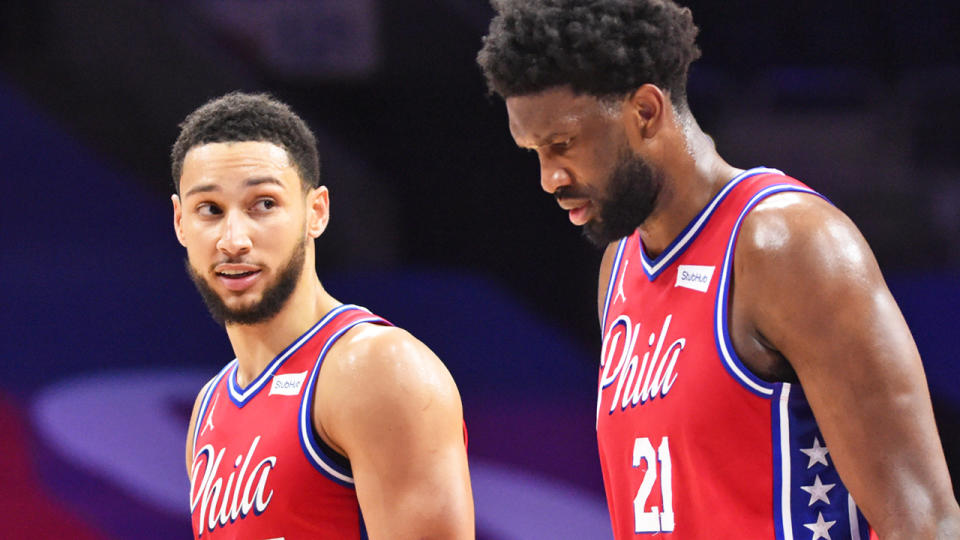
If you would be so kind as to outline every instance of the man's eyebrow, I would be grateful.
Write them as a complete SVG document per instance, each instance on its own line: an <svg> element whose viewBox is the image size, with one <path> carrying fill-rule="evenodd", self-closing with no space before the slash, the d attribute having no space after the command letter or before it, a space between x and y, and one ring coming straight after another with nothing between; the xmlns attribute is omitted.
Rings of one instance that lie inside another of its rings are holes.
<svg viewBox="0 0 960 540"><path fill-rule="evenodd" d="M518 144L519 147L526 150L536 150L540 148L545 147L570 138L568 134L568 130L560 130L549 133L551 134L542 137L535 135L531 136L530 139L523 144Z"/></svg>
<svg viewBox="0 0 960 540"><path fill-rule="evenodd" d="M251 187L264 184L274 184L284 188L283 182L273 177L258 177L247 179L244 183L245 187ZM184 193L183 197L185 198L198 193L207 193L221 190L220 186L216 184L210 183L196 186Z"/></svg>
<svg viewBox="0 0 960 540"><path fill-rule="evenodd" d="M194 187L187 191L183 196L185 198L197 193L203 193L215 191L219 191L220 187L218 185L210 183L212 184L202 184Z"/></svg>
<svg viewBox="0 0 960 540"><path fill-rule="evenodd" d="M558 143L563 142L571 138L567 131L555 131L544 137L535 138L530 146L526 146L520 147L529 150L536 150L545 147L551 146Z"/></svg>
<svg viewBox="0 0 960 540"><path fill-rule="evenodd" d="M278 179L273 177L267 176L269 177L258 177L249 179L244 182L246 187L250 187L254 186L268 183L277 185L284 188L284 184Z"/></svg>

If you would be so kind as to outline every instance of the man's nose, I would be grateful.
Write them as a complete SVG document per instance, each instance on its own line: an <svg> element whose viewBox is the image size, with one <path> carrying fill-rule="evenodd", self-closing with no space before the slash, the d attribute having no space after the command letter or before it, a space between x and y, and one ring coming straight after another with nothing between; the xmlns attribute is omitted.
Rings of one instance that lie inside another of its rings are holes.
<svg viewBox="0 0 960 540"><path fill-rule="evenodd" d="M546 160L541 159L541 187L546 193L553 194L558 188L572 184L571 179L567 171L564 167L558 166Z"/></svg>
<svg viewBox="0 0 960 540"><path fill-rule="evenodd" d="M250 238L245 216L235 212L231 212L226 215L223 221L223 227L217 245L217 249L228 256L233 256L245 254L250 250L252 243Z"/></svg>

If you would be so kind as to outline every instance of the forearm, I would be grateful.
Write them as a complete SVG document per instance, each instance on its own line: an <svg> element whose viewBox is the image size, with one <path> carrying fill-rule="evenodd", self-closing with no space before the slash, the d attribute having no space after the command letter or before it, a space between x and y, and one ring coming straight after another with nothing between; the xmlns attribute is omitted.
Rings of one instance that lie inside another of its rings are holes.
<svg viewBox="0 0 960 540"><path fill-rule="evenodd" d="M942 477L935 480L919 478L901 478L897 486L893 489L886 490L887 496L881 500L874 499L872 511L868 513L862 506L863 512L881 540L910 539L927 540L960 539L960 507L954 496L949 479L949 473L945 473ZM878 513L877 502L882 503Z"/></svg>
<svg viewBox="0 0 960 540"><path fill-rule="evenodd" d="M938 516L908 511L904 518L891 524L889 531L877 528L878 535L881 540L954 540L960 538L960 512L954 502L954 508Z"/></svg>

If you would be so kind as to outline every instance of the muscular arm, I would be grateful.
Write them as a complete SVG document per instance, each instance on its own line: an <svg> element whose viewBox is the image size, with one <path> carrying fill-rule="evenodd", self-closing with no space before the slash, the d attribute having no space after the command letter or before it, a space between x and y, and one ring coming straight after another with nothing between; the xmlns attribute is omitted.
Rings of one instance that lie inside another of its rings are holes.
<svg viewBox="0 0 960 540"><path fill-rule="evenodd" d="M758 338L785 358L797 375L824 436L837 469L866 517L882 538L952 538L960 533L960 516L936 428L921 361L910 332L863 237L846 216L822 200L809 195L783 194L767 199L748 216L738 239L735 261L734 309L751 323Z"/></svg>
<svg viewBox="0 0 960 540"><path fill-rule="evenodd" d="M361 325L342 338L336 356L325 361L318 384L314 423L335 449L344 453L350 460L358 498L370 539L457 539L474 538L474 515L464 438L461 402L453 379L440 361L428 348L404 331L396 328Z"/></svg>

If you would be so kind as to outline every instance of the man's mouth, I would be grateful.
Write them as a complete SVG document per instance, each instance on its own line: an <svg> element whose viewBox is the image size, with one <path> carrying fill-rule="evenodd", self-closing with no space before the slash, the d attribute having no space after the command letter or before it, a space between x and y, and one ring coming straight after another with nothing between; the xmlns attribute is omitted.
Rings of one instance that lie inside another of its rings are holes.
<svg viewBox="0 0 960 540"><path fill-rule="evenodd" d="M568 211L568 216L571 223L577 226L585 225L589 220L588 211L591 205L590 201L588 200L576 205L568 205L565 207Z"/></svg>
<svg viewBox="0 0 960 540"><path fill-rule="evenodd" d="M215 269L215 274L224 288L236 292L244 291L254 284L258 278L261 271L260 269L250 265L222 265Z"/></svg>
<svg viewBox="0 0 960 540"><path fill-rule="evenodd" d="M221 271L216 273L219 275L228 278L241 278L255 273L259 271L249 270L251 271L234 271Z"/></svg>
<svg viewBox="0 0 960 540"><path fill-rule="evenodd" d="M571 223L578 226L583 225L589 221L588 210L592 204L590 197L579 196L575 196L565 193L556 197L557 203L562 209L567 211Z"/></svg>

